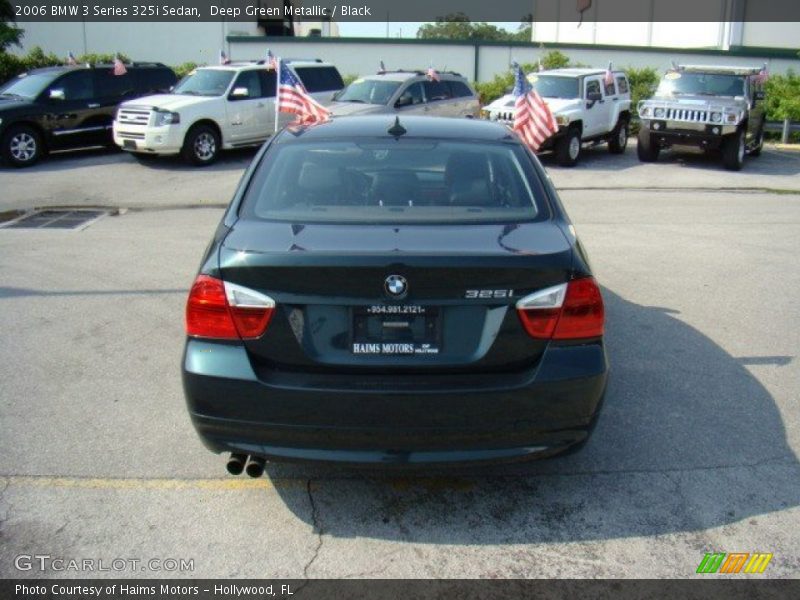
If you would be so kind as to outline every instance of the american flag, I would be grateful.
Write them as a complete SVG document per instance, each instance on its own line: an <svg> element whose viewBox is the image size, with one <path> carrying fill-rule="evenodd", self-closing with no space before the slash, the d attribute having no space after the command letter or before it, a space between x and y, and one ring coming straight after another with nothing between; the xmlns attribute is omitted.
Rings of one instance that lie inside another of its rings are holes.
<svg viewBox="0 0 800 600"><path fill-rule="evenodd" d="M127 74L127 70L124 64L118 55L115 55L113 63L113 74L116 76L122 76Z"/></svg>
<svg viewBox="0 0 800 600"><path fill-rule="evenodd" d="M537 151L547 139L558 131L558 126L548 106L528 81L519 65L514 62L515 76L515 85L512 93L516 98L513 130L519 134L522 139L533 151Z"/></svg>
<svg viewBox="0 0 800 600"><path fill-rule="evenodd" d="M276 56L268 49L266 53L266 64L268 70L278 70L278 60Z"/></svg>
<svg viewBox="0 0 800 600"><path fill-rule="evenodd" d="M768 80L769 76L768 71L768 67L765 62L762 68L755 77L755 82L759 84L763 84Z"/></svg>
<svg viewBox="0 0 800 600"><path fill-rule="evenodd" d="M77 66L77 62L76 58L72 52L70 51L68 54L66 64L69 66Z"/></svg>
<svg viewBox="0 0 800 600"><path fill-rule="evenodd" d="M329 111L310 96L303 85L286 64L280 63L280 71L278 97L278 111L297 115L296 123L311 123L327 120L330 115Z"/></svg>
<svg viewBox="0 0 800 600"><path fill-rule="evenodd" d="M225 52L221 48L219 55L219 64L222 65L227 65L231 63L230 59Z"/></svg>
<svg viewBox="0 0 800 600"><path fill-rule="evenodd" d="M440 81L440 78L438 72L434 69L432 65L427 69L426 74L429 79L433 81Z"/></svg>
<svg viewBox="0 0 800 600"><path fill-rule="evenodd" d="M607 86L614 84L613 66L612 62L609 62L604 78L604 84Z"/></svg>

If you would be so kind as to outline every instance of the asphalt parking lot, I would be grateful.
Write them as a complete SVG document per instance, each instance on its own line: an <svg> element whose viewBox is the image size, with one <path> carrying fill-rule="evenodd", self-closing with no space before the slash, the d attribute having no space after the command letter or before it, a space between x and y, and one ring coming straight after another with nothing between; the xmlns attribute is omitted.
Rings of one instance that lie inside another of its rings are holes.
<svg viewBox="0 0 800 600"><path fill-rule="evenodd" d="M0 229L0 576L401 577L692 577L705 552L770 552L775 555L763 577L800 577L800 402L800 303L800 272L795 268L800 247L800 152L770 148L740 173L725 172L715 159L699 154L667 154L656 164L641 165L631 147L623 158L592 149L576 169L563 169L544 161L589 252L608 307L607 339L612 372L604 411L593 438L581 453L559 459L493 468L384 473L297 465L271 465L261 480L226 475L223 458L209 454L194 435L183 404L179 373L183 336L183 304L202 252L252 151L230 154L214 167L200 171L170 160L140 164L125 154L96 151L59 155L27 171L0 169L0 211L49 206L106 206L127 209L78 231ZM195 570L93 573L17 571L14 558L23 553L68 558L192 559Z"/></svg>

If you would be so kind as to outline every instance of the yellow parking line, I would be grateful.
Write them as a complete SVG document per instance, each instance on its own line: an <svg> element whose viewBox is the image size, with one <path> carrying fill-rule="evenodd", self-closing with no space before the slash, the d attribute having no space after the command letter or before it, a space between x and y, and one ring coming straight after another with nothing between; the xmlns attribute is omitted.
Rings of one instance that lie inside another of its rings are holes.
<svg viewBox="0 0 800 600"><path fill-rule="evenodd" d="M10 475L12 476L0 476L0 485L23 487L111 490L123 489L138 490L201 490L220 491L256 489L263 490L306 489L309 480L302 478L284 478L272 479L265 477L254 479L245 476L214 479L142 478L101 478ZM384 479L379 479L375 482L386 484L396 492L410 492L420 488L430 492L454 491L459 492L470 491L476 487L476 482L468 478L448 477L422 477L418 478L398 476ZM312 488L316 488L320 482L312 482Z"/></svg>
<svg viewBox="0 0 800 600"><path fill-rule="evenodd" d="M266 490L279 488L306 487L305 481L300 479L283 479L271 480L265 477L257 479L245 478L215 479L184 479L108 478L54 477L22 476L6 476L0 478L0 482L6 481L10 486L58 488L99 489L173 490L212 490L216 491L254 489Z"/></svg>

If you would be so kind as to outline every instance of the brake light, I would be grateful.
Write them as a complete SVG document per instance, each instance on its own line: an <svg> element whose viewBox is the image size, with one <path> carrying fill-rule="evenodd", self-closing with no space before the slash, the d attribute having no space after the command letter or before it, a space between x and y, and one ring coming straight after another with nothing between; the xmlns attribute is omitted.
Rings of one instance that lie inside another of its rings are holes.
<svg viewBox="0 0 800 600"><path fill-rule="evenodd" d="M526 331L531 337L539 339L554 339L558 340L591 338L602 336L604 329L604 307L599 288L593 278L589 277L575 280L536 292L520 300L516 305L519 316Z"/></svg>
<svg viewBox="0 0 800 600"><path fill-rule="evenodd" d="M220 339L254 339L264 334L274 311L275 303L272 298L249 289L205 275L199 275L192 286L187 303L186 312L186 331L188 336L194 337Z"/></svg>

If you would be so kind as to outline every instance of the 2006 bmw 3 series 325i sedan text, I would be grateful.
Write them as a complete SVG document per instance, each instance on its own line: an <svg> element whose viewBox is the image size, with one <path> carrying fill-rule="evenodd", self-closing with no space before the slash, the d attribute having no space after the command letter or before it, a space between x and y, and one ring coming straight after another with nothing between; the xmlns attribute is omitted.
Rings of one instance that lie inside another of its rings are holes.
<svg viewBox="0 0 800 600"><path fill-rule="evenodd" d="M399 120L377 116L334 119L323 124L285 129L260 151L245 175L205 255L187 302L183 384L192 421L205 445L214 452L230 452L229 472L261 475L265 460L297 459L362 463L438 463L506 460L554 454L584 442L592 428L604 394L608 367L603 341L604 307L583 249L545 172L537 160L507 128L493 122L422 117Z"/></svg>

